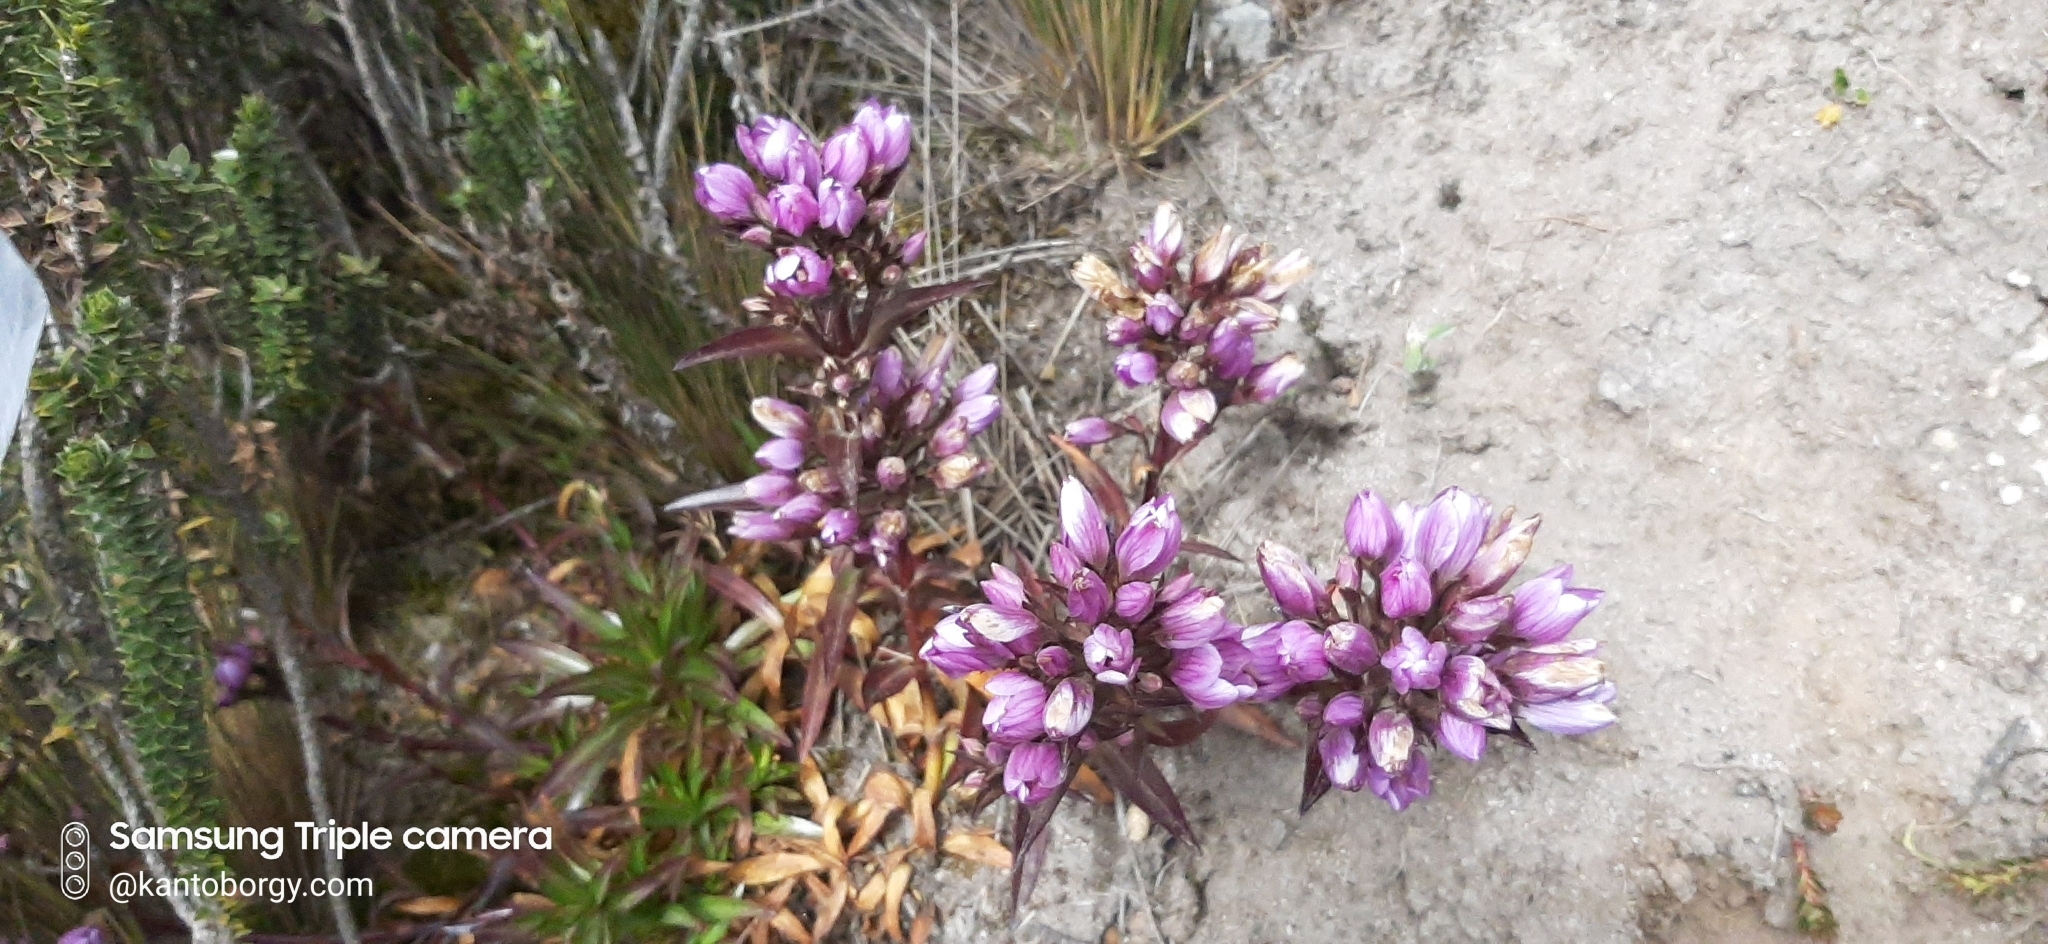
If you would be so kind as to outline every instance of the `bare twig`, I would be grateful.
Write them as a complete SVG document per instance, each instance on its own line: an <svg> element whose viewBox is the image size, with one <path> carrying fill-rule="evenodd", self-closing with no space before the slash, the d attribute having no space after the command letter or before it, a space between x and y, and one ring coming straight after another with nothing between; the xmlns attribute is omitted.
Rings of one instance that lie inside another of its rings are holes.
<svg viewBox="0 0 2048 944"><path fill-rule="evenodd" d="M844 4L847 0L823 0L813 6L772 17L746 25L724 29L713 35L712 42L723 45L734 38L754 32L771 28L823 13Z"/></svg>
<svg viewBox="0 0 2048 944"><path fill-rule="evenodd" d="M1877 67L1892 74L1909 91L1921 99L1927 107L1949 130L1961 140L1982 160L1995 171L2005 173L2004 168L1989 155L1987 151L1928 96L1919 89L1902 72L1877 58L1868 47L1857 46L1859 50Z"/></svg>
<svg viewBox="0 0 2048 944"><path fill-rule="evenodd" d="M673 156L676 131L684 96L681 87L698 43L704 0L686 0L680 33L673 50L664 84L662 101L653 142L653 169L650 184L657 200L665 188Z"/></svg>
<svg viewBox="0 0 2048 944"><path fill-rule="evenodd" d="M336 0L336 8L364 94L376 122L390 149L392 160L397 166L409 199L417 206L425 207L429 205L426 191L407 157L407 137L382 88L378 74L372 69L371 58L374 40L365 34L352 0ZM375 54L381 59L382 55L380 48Z"/></svg>
<svg viewBox="0 0 2048 944"><path fill-rule="evenodd" d="M1040 371L1039 380L1049 381L1057 375L1056 362L1063 347L1088 303L1088 298L1084 294L1076 303L1065 326L1049 352L1046 360Z"/></svg>
<svg viewBox="0 0 2048 944"><path fill-rule="evenodd" d="M623 140L624 154L640 183L639 194L641 201L640 235L643 248L658 248L671 259L676 255L675 239L668 224L667 213L654 177L626 86L621 78L613 51L602 31L592 28L591 33L592 58L612 90L615 115Z"/></svg>

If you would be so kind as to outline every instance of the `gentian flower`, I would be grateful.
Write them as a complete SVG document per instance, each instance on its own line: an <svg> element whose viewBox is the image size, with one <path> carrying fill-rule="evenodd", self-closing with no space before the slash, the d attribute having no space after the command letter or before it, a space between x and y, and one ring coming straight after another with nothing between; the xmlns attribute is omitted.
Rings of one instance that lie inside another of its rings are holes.
<svg viewBox="0 0 2048 944"><path fill-rule="evenodd" d="M1344 521L1344 552L1332 581L1319 580L1297 553L1269 541L1258 549L1261 577L1287 620L1272 657L1251 663L1262 693L1285 681L1316 737L1312 755L1324 784L1342 790L1369 789L1398 810L1429 794L1428 748L1433 745L1460 759L1479 762L1491 736L1525 737L1524 726L1566 735L1586 734L1613 724L1615 688L1593 641L1567 638L1602 599L1601 591L1571 585L1572 569L1565 565L1504 591L1530 551L1539 518L1515 519L1511 510L1495 518L1485 499L1451 487L1419 509L1404 502L1392 507L1370 490L1357 494ZM1323 788L1312 782L1303 801L1313 803ZM1309 654L1321 642L1320 663Z"/></svg>
<svg viewBox="0 0 2048 944"><path fill-rule="evenodd" d="M696 173L695 196L700 205L720 221L726 223L749 222L754 220L753 202L760 194L751 176L740 168L729 164L715 164L699 169Z"/></svg>

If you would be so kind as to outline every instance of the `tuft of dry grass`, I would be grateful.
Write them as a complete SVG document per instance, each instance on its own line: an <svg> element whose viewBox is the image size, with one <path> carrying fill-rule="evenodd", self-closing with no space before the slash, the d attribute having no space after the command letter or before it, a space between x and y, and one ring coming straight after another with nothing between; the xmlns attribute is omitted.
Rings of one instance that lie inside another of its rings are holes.
<svg viewBox="0 0 2048 944"><path fill-rule="evenodd" d="M1043 50L1042 74L1047 78L1064 77L1063 99L1092 122L1104 143L1121 158L1141 159L1151 155L1182 126L1172 116L1170 102L1175 82L1186 66L1196 0L1012 0L1017 12Z"/></svg>

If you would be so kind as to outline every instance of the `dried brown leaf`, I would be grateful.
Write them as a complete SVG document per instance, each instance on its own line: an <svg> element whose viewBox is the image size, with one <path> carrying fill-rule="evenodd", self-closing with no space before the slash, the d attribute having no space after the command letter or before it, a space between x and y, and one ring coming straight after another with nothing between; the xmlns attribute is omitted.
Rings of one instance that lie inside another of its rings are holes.
<svg viewBox="0 0 2048 944"><path fill-rule="evenodd" d="M878 869L862 887L853 900L854 907L864 914L873 914L881 907L887 887L887 875Z"/></svg>
<svg viewBox="0 0 2048 944"><path fill-rule="evenodd" d="M884 931L892 940L903 941L901 914L903 898L912 875L912 866L907 862L900 861L889 870L882 918Z"/></svg>
<svg viewBox="0 0 2048 944"><path fill-rule="evenodd" d="M828 862L817 856L788 852L774 852L750 858L735 865L725 874L730 881L739 885L767 885L807 873L822 870L828 867Z"/></svg>
<svg viewBox="0 0 2048 944"><path fill-rule="evenodd" d="M921 787L912 794L911 811L913 830L913 847L920 850L932 850L937 846L934 807L934 787Z"/></svg>
<svg viewBox="0 0 2048 944"><path fill-rule="evenodd" d="M393 905L394 909L403 914L414 917L435 917L453 914L461 908L461 900L450 896L427 896L403 901Z"/></svg>
<svg viewBox="0 0 2048 944"><path fill-rule="evenodd" d="M800 919L787 910L777 912L769 922L769 926L785 940L799 944L811 944L812 936L804 927Z"/></svg>
<svg viewBox="0 0 2048 944"><path fill-rule="evenodd" d="M957 831L948 834L943 845L943 851L947 854L978 864L998 869L1010 869L1014 860L1013 853L990 832L982 831L963 832Z"/></svg>

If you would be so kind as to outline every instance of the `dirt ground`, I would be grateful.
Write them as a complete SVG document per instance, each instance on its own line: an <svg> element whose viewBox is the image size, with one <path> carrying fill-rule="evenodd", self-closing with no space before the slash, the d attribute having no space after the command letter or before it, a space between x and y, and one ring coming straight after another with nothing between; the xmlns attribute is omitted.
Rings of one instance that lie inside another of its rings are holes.
<svg viewBox="0 0 2048 944"><path fill-rule="evenodd" d="M1792 852L1802 787L1840 804L1840 832L1806 836L1846 941L2048 941L2040 889L1973 907L1901 844L1909 825L1922 852L1947 860L2048 853L2048 307L2048 11L2033 0L1915 3L1381 0L1342 3L1304 23L1297 50L1268 79L1214 116L1164 179L1113 185L1101 203L1105 232L1133 231L1153 200L1180 199L1205 224L1227 220L1313 256L1320 271L1296 296L1299 325L1281 333L1320 362L1288 414L1242 417L1204 451L1211 467L1234 454L1201 531L1243 554L1271 535L1330 563L1348 496L1366 485L1420 500L1452 482L1546 518L1531 566L1566 560L1609 597L1580 633L1602 639L1620 691L1620 726L1575 742L1539 735L1538 751L1496 750L1478 767L1443 759L1434 797L1399 815L1368 796L1337 795L1298 818L1299 755L1225 732L1178 756L1169 770L1198 821L1203 850L1128 840L1114 811L1069 804L1041 888L1012 931L996 875L972 876L946 927L947 940L1098 941L1114 925L1126 940L1198 944L1279 941L1794 941ZM1442 361L1435 389L1419 393L1400 365L1409 325L1455 327L1428 350ZM1835 67L1871 96L1829 129L1817 122Z"/></svg>

